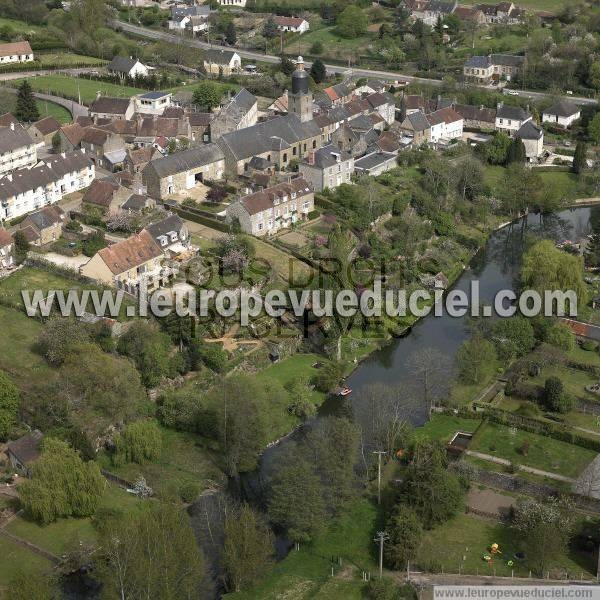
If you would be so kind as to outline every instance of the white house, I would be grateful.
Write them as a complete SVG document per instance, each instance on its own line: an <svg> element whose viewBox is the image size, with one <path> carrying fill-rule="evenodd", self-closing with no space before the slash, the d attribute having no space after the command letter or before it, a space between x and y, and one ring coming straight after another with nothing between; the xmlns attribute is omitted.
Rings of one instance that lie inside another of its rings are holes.
<svg viewBox="0 0 600 600"><path fill-rule="evenodd" d="M50 204L56 203L66 195L80 190L89 186L95 177L95 167L84 151L75 151L69 153L51 156L38 163L35 167L20 169L0 179L0 220L15 218Z"/></svg>
<svg viewBox="0 0 600 600"><path fill-rule="evenodd" d="M34 60L34 54L28 41L21 41L19 42L15 42L3 44L0 44L0 63L29 62Z"/></svg>
<svg viewBox="0 0 600 600"><path fill-rule="evenodd" d="M183 31L187 28L192 28L192 30L197 31L192 24L193 22L197 28L200 21L206 21L211 11L208 5L197 5L192 6L173 6L171 9L171 16L168 22L168 29L177 30Z"/></svg>
<svg viewBox="0 0 600 600"><path fill-rule="evenodd" d="M542 128L531 120L525 122L517 132L516 137L521 139L525 147L526 158L530 162L537 160L543 151L543 132Z"/></svg>
<svg viewBox="0 0 600 600"><path fill-rule="evenodd" d="M171 106L172 93L156 91L154 92L149 92L135 97L136 112L138 113L154 115L162 115L166 108Z"/></svg>
<svg viewBox="0 0 600 600"><path fill-rule="evenodd" d="M433 112L426 116L427 120L431 126L429 143L435 144L443 141L462 140L464 120L462 116L457 113L452 107L446 107Z"/></svg>
<svg viewBox="0 0 600 600"><path fill-rule="evenodd" d="M11 122L7 127L0 127L0 176L19 168L30 167L36 164L37 160L37 147L36 143L25 129L18 123Z"/></svg>
<svg viewBox="0 0 600 600"><path fill-rule="evenodd" d="M518 106L506 106L502 102L498 104L495 120L495 129L503 132L512 137L524 124L532 119L532 116L525 110Z"/></svg>
<svg viewBox="0 0 600 600"><path fill-rule="evenodd" d="M229 7L235 7L244 8L246 5L246 0L218 0L220 6Z"/></svg>
<svg viewBox="0 0 600 600"><path fill-rule="evenodd" d="M109 73L125 78L126 77L132 78L149 76L149 67L143 64L137 59L131 57L115 56L107 67Z"/></svg>
<svg viewBox="0 0 600 600"><path fill-rule="evenodd" d="M301 34L309 30L310 26L309 22L302 18L282 16L275 16L273 20L280 31L292 32Z"/></svg>
<svg viewBox="0 0 600 600"><path fill-rule="evenodd" d="M543 112L542 118L542 122L546 122L555 123L563 127L568 128L581 117L581 111L580 107L570 102L561 100L557 102Z"/></svg>

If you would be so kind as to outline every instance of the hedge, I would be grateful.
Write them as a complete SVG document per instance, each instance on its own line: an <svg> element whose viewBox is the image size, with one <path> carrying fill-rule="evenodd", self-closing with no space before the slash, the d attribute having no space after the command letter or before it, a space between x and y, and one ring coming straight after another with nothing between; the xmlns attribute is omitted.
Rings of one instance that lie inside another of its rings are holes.
<svg viewBox="0 0 600 600"><path fill-rule="evenodd" d="M222 232L229 233L230 229L228 224L192 211L177 207L173 207L173 210L181 217L190 221L204 225Z"/></svg>
<svg viewBox="0 0 600 600"><path fill-rule="evenodd" d="M315 205L320 206L323 208L334 210L336 208L336 204L332 201L320 195L316 195L314 199L314 201Z"/></svg>

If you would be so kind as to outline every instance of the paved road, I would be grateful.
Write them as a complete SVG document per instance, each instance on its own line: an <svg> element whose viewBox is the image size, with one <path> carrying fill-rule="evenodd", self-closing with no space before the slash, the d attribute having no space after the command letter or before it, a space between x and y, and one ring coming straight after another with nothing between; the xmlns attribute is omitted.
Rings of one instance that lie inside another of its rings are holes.
<svg viewBox="0 0 600 600"><path fill-rule="evenodd" d="M74 120L80 116L88 116L89 114L88 108L72 100L47 94L37 92L33 92L33 95L38 99L55 103L67 109L71 114ZM18 90L14 88L6 87L2 87L10 93L16 94Z"/></svg>
<svg viewBox="0 0 600 600"><path fill-rule="evenodd" d="M203 49L223 47L216 44L209 44L196 39L184 37L119 21L112 23L124 31L152 39L168 41L174 43L182 43L193 48ZM435 86L441 86L443 82L437 79L421 78L390 71L382 71L352 67L351 72L353 76L370 77L383 79L402 80ZM242 58L271 63L280 63L280 57L248 50L233 48ZM535 99L552 98L555 96L542 92L525 91L518 91L519 96ZM581 97L565 96L563 98L580 105L596 105L598 100ZM349 68L340 65L326 64L327 72L345 74L349 73ZM312 62L306 61L306 66L310 67ZM483 86L475 86L484 89L490 89Z"/></svg>

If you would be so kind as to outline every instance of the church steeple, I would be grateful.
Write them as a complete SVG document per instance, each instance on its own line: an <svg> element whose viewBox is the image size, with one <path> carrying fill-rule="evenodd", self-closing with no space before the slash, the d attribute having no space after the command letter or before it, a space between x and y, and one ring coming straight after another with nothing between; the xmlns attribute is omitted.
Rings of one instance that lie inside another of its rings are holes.
<svg viewBox="0 0 600 600"><path fill-rule="evenodd" d="M296 62L296 68L292 75L292 80L291 93L288 94L288 112L297 114L302 122L310 121L313 117L312 110L313 97L309 87L309 77L307 72L305 71L303 58L299 56Z"/></svg>

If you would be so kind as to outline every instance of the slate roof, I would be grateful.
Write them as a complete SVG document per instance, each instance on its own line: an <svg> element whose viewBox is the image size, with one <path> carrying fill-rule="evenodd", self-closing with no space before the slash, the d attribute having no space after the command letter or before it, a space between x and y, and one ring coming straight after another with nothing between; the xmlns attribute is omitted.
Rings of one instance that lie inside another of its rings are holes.
<svg viewBox="0 0 600 600"><path fill-rule="evenodd" d="M29 41L19 41L10 43L0 44L0 56L9 56L18 55L33 54Z"/></svg>
<svg viewBox="0 0 600 600"><path fill-rule="evenodd" d="M11 122L12 123L16 125L20 123L19 122L11 113L6 113L2 115L0 115L0 127L5 127L10 126Z"/></svg>
<svg viewBox="0 0 600 600"><path fill-rule="evenodd" d="M139 61L130 57L118 56L114 56L111 62L107 66L107 70L109 71L121 73L128 74L132 69Z"/></svg>
<svg viewBox="0 0 600 600"><path fill-rule="evenodd" d="M543 111L543 114L555 115L561 117L569 117L573 116L581 111L581 108L573 103L566 101L560 100L548 108Z"/></svg>
<svg viewBox="0 0 600 600"><path fill-rule="evenodd" d="M145 169L153 169L160 178L165 177L186 171L216 162L225 158L220 147L213 143L211 143L179 152L177 152L169 156L155 159L149 162Z"/></svg>
<svg viewBox="0 0 600 600"><path fill-rule="evenodd" d="M281 183L261 191L251 194L240 199L242 205L250 215L258 213L273 207L276 199L282 200L286 195L290 199L292 193L296 193L297 197L301 197L313 191L312 185L300 176L288 182Z"/></svg>
<svg viewBox="0 0 600 600"><path fill-rule="evenodd" d="M296 114L289 114L258 123L250 127L224 134L218 142L222 147L226 147L237 160L242 160L274 149L274 141L279 146L283 140L287 146L312 137L317 137L321 135L321 128L312 120L303 123Z"/></svg>
<svg viewBox="0 0 600 600"><path fill-rule="evenodd" d="M140 194L132 194L123 204L121 208L125 210L141 210L146 207L147 199L149 199L145 196Z"/></svg>
<svg viewBox="0 0 600 600"><path fill-rule="evenodd" d="M391 160L396 160L396 155L391 153L385 152L375 152L355 161L355 169L360 170L368 170L380 165L386 163Z"/></svg>
<svg viewBox="0 0 600 600"><path fill-rule="evenodd" d="M188 119L191 127L208 127L214 118L214 113L208 113L196 112L188 114Z"/></svg>
<svg viewBox="0 0 600 600"><path fill-rule="evenodd" d="M156 91L152 91L144 94L140 96L141 99L154 100L156 100L167 96L171 94L168 92Z"/></svg>
<svg viewBox="0 0 600 600"><path fill-rule="evenodd" d="M7 450L15 456L21 464L26 465L36 460L40 455L40 445L44 435L37 429L30 432L18 439L7 444Z"/></svg>
<svg viewBox="0 0 600 600"><path fill-rule="evenodd" d="M541 127L540 127L532 121L528 121L522 125L517 132L516 136L522 139L533 140L540 140L543 136L543 131Z"/></svg>
<svg viewBox="0 0 600 600"><path fill-rule="evenodd" d="M429 130L431 126L427 118L423 112L420 111L409 114L406 118L414 131L424 131Z"/></svg>
<svg viewBox="0 0 600 600"><path fill-rule="evenodd" d="M90 107L90 113L100 113L125 115L130 105L130 98L116 98L105 96L101 96L93 101Z"/></svg>
<svg viewBox="0 0 600 600"><path fill-rule="evenodd" d="M464 66L468 68L479 68L486 69L492 64L489 56L485 56L475 55L466 60Z"/></svg>
<svg viewBox="0 0 600 600"><path fill-rule="evenodd" d="M498 118L523 121L532 117L525 109L518 106L502 105L497 107L496 117Z"/></svg>
<svg viewBox="0 0 600 600"><path fill-rule="evenodd" d="M171 232L180 232L184 225L183 221L177 214L171 214L157 222L149 224L145 228L155 240Z"/></svg>
<svg viewBox="0 0 600 600"><path fill-rule="evenodd" d="M140 137L160 137L173 138L177 136L178 132L179 123L178 119L173 118L155 117L147 117L142 120L138 128L137 135Z"/></svg>
<svg viewBox="0 0 600 600"><path fill-rule="evenodd" d="M204 49L203 52L203 57L205 62L207 62L219 65L229 65L235 53L235 52L231 50L215 49Z"/></svg>
<svg viewBox="0 0 600 600"><path fill-rule="evenodd" d="M180 119L184 117L185 111L183 107L169 106L163 112L162 116L165 118L173 118Z"/></svg>
<svg viewBox="0 0 600 600"><path fill-rule="evenodd" d="M63 222L65 218L65 214L58 205L48 205L28 215L22 223L24 227L32 226L40 232L57 224Z"/></svg>
<svg viewBox="0 0 600 600"><path fill-rule="evenodd" d="M25 129L20 125L14 125L14 128L10 126L0 128L0 155L5 153L14 151L34 144L34 142Z"/></svg>
<svg viewBox="0 0 600 600"><path fill-rule="evenodd" d="M306 159L304 159L303 163L322 169L330 167L334 165L338 162L338 156L342 162L351 159L351 154L348 152L337 148L331 144L330 144L315 151Z"/></svg>
<svg viewBox="0 0 600 600"><path fill-rule="evenodd" d="M102 259L113 274L118 275L124 272L141 265L153 259L158 258L163 254L162 250L156 243L149 232L142 230L139 234L135 234L128 238L122 241L99 250L98 254Z"/></svg>
<svg viewBox="0 0 600 600"><path fill-rule="evenodd" d="M69 153L48 157L30 169L18 169L11 174L11 179L4 177L0 179L0 200L7 199L40 187L45 187L58 180L66 174L79 171L91 165L90 159L83 153L79 151Z"/></svg>
<svg viewBox="0 0 600 600"><path fill-rule="evenodd" d="M48 135L57 131L61 128L61 124L53 117L49 116L31 124L44 136Z"/></svg>

